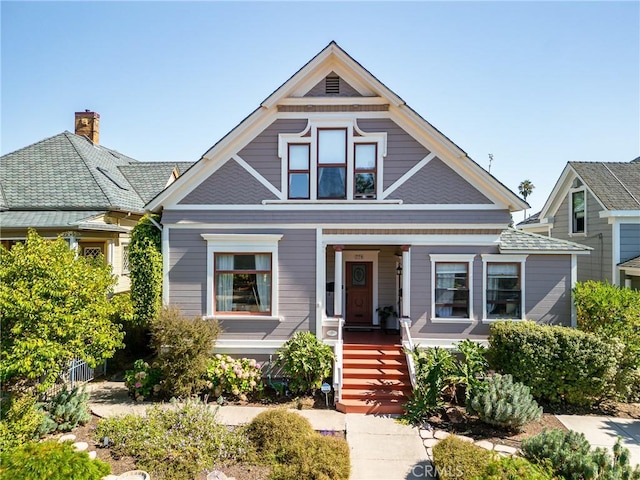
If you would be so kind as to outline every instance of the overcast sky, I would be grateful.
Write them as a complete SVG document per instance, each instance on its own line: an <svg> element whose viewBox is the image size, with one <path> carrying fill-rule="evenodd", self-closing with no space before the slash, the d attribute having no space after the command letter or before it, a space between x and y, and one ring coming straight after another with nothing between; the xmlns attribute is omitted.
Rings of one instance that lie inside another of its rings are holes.
<svg viewBox="0 0 640 480"><path fill-rule="evenodd" d="M487 170L489 153L495 157L490 172L515 192L521 180L530 179L536 187L529 199L533 212L540 210L567 161L629 161L640 155L640 2L299 2L1 2L1 147L2 155L66 130L73 131L74 112L88 109L101 113L100 143L142 161L195 161L303 65L333 40Z"/></svg>

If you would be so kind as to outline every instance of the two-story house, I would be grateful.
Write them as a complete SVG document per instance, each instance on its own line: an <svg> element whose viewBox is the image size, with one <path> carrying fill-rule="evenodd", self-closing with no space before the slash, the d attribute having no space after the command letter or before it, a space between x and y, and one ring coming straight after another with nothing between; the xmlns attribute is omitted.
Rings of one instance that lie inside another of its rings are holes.
<svg viewBox="0 0 640 480"><path fill-rule="evenodd" d="M335 348L340 366L344 355L344 380L351 379L355 386L371 386L368 378L406 388L396 366L363 372L367 367L379 368L385 358L400 358L381 348L383 343L415 342L424 345L450 346L463 338L485 340L492 322L508 319L570 325L572 321L571 288L576 278L576 259L590 250L575 243L509 229L510 213L529 207L525 202L467 156L464 151L424 119L333 41L260 104L245 120L212 146L196 164L147 205L149 210L162 213L165 302L180 307L185 314L219 319L224 330L215 347L220 351L254 356L273 352L297 331L310 331ZM401 318L402 337L375 333L383 327L377 308L391 305ZM338 394L342 411L368 411L365 398ZM346 349L356 341L374 345L358 363Z"/></svg>
<svg viewBox="0 0 640 480"><path fill-rule="evenodd" d="M524 231L535 232L554 238L575 241L593 248L591 255L578 258L578 281L590 280L605 281L617 285L640 289L640 157L630 162L568 162L544 206L537 216L519 224L518 228Z"/></svg>

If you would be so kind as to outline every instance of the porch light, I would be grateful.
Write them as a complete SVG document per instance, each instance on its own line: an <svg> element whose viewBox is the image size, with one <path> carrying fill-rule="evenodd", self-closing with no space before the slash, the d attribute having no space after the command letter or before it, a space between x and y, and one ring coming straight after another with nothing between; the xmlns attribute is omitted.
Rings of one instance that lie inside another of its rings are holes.
<svg viewBox="0 0 640 480"><path fill-rule="evenodd" d="M396 272L397 276L401 276L402 274L402 266L403 265L399 264L396 269Z"/></svg>

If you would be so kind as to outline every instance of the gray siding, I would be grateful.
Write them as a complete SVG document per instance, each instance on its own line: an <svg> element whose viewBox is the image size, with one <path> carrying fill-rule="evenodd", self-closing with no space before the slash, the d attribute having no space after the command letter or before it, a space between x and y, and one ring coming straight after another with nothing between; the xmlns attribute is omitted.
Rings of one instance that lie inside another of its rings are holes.
<svg viewBox="0 0 640 480"><path fill-rule="evenodd" d="M339 94L326 95L325 80L324 78L317 84L308 92L303 96L308 97L361 97L362 95L343 79L340 76L339 81ZM334 72L328 76L337 76Z"/></svg>
<svg viewBox="0 0 640 480"><path fill-rule="evenodd" d="M297 330L315 330L315 230L287 230L283 232L276 229L268 230L234 231L234 233L282 233L283 237L278 245L279 263L279 315L284 317L284 321L255 319L229 320L222 323L224 332L221 338L230 339L255 340L268 338L273 340L286 339ZM172 229L169 234L171 249L169 253L169 303L178 306L187 316L206 314L206 241L201 237L201 233L230 233L226 231L206 230L178 230Z"/></svg>
<svg viewBox="0 0 640 480"><path fill-rule="evenodd" d="M594 197L587 190L586 199L587 218L586 229L586 235L569 235L570 217L569 205L571 200L569 194L564 198L554 217L554 225L551 231L552 237L576 242L593 248L589 255L578 255L578 281L595 280L606 280L612 283L612 229L607 220L599 217L599 213L603 208Z"/></svg>
<svg viewBox="0 0 640 480"><path fill-rule="evenodd" d="M492 204L492 202L458 174L438 158L434 158L388 197L395 199L402 199L405 204Z"/></svg>
<svg viewBox="0 0 640 480"><path fill-rule="evenodd" d="M471 211L459 210L396 211L392 210L320 210L298 211L271 210L264 209L253 211L216 211L164 210L161 222L168 224L180 222L223 223L230 223L242 225L286 223L307 224L311 226L330 223L335 224L356 225L365 223L387 225L420 223L457 224L464 223L472 225L485 224L501 224L508 225L510 218L509 212L502 210Z"/></svg>
<svg viewBox="0 0 640 480"><path fill-rule="evenodd" d="M530 255L527 259L525 267L525 308L528 319L547 324L561 324L569 327L571 323L571 255Z"/></svg>
<svg viewBox="0 0 640 480"><path fill-rule="evenodd" d="M262 175L268 181L274 185L277 189L281 189L281 160L278 156L278 135L281 133L299 133L307 126L307 119L281 119L275 121L257 136L245 147L237 154Z"/></svg>
<svg viewBox="0 0 640 480"><path fill-rule="evenodd" d="M384 188L386 189L420 161L430 153L426 148L390 119L358 119L357 124L360 129L365 132L387 132L387 155L384 159L383 184Z"/></svg>
<svg viewBox="0 0 640 480"><path fill-rule="evenodd" d="M625 262L640 255L640 224L620 224L620 262Z"/></svg>
<svg viewBox="0 0 640 480"><path fill-rule="evenodd" d="M224 204L259 204L266 199L274 199L278 198L245 169L234 160L230 159L180 201L179 204L203 204L207 205Z"/></svg>

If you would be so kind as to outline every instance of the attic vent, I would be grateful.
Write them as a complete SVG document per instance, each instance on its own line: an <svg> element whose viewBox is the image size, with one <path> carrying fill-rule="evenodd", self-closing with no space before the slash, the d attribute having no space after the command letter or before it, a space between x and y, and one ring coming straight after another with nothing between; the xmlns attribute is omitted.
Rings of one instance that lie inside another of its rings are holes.
<svg viewBox="0 0 640 480"><path fill-rule="evenodd" d="M96 167L98 171L102 173L104 175L113 183L119 188L126 191L128 190L128 188L124 186L119 182L115 179L113 177L108 170L105 169L101 167Z"/></svg>
<svg viewBox="0 0 640 480"><path fill-rule="evenodd" d="M325 92L327 95L336 94L340 94L340 81L339 83L340 78L337 76L327 76L325 79Z"/></svg>

